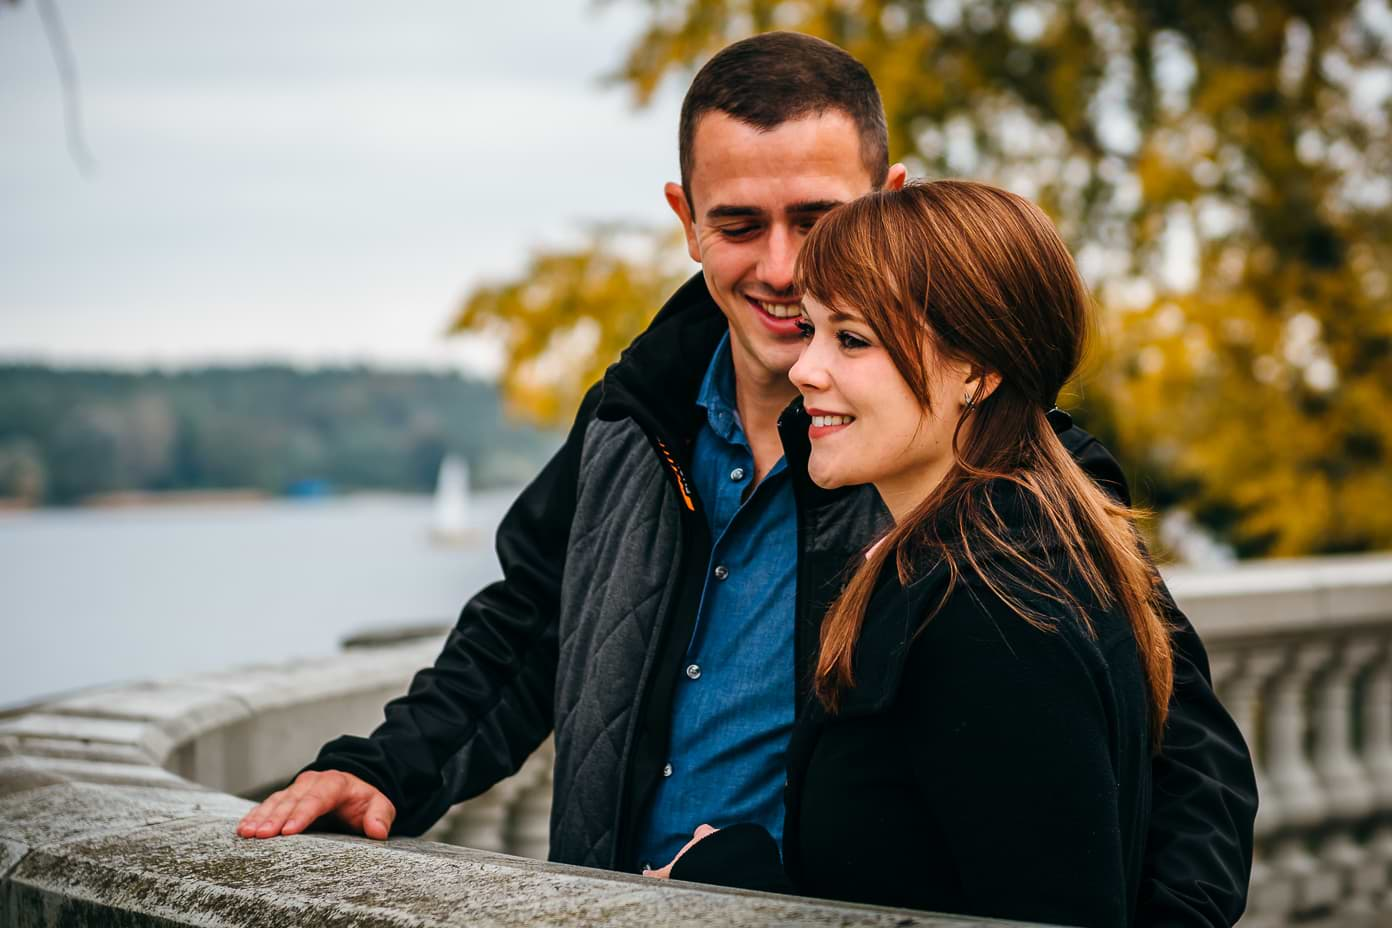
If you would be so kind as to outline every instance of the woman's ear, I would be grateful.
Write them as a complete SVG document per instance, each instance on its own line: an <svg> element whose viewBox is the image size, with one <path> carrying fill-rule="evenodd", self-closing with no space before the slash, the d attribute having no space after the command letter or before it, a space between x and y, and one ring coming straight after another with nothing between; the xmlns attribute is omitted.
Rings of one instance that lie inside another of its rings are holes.
<svg viewBox="0 0 1392 928"><path fill-rule="evenodd" d="M966 382L974 404L979 404L992 394L1002 381L1000 375L993 371L987 371L983 368L974 365L971 370L971 374Z"/></svg>

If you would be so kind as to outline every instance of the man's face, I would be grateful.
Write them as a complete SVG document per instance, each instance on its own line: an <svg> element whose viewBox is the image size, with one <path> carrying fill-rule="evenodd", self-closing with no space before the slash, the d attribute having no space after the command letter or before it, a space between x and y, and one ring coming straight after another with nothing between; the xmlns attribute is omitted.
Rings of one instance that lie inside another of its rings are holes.
<svg viewBox="0 0 1392 928"><path fill-rule="evenodd" d="M717 111L702 115L694 134L690 208L680 185L667 184L667 201L684 223L690 257L701 263L708 288L729 322L737 377L750 377L771 385L788 385L787 373L799 356L800 296L793 287L794 260L805 237L822 213L871 191L872 183L860 153L859 135L851 118L837 110L788 122L765 132ZM902 168L897 166L893 179L902 184Z"/></svg>

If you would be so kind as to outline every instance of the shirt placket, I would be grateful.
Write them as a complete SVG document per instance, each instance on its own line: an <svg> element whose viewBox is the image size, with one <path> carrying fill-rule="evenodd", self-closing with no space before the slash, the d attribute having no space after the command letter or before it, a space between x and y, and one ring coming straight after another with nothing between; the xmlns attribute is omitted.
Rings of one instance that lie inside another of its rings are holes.
<svg viewBox="0 0 1392 928"><path fill-rule="evenodd" d="M732 565L726 563L727 540L746 507L754 505L758 492L751 493L747 500L742 500L746 486L753 478L752 454L732 429L721 437L726 443L723 465L724 476L716 502L716 511L718 531L712 548L704 590L696 624L685 655L685 671L687 679L693 682L700 679L701 671L698 655L708 616L719 608L723 586L729 578Z"/></svg>

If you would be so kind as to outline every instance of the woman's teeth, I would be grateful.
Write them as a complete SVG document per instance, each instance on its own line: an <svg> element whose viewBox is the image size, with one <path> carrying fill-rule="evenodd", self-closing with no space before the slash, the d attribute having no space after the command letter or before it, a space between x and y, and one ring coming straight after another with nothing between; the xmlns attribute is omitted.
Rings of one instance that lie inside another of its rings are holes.
<svg viewBox="0 0 1392 928"><path fill-rule="evenodd" d="M823 427L848 424L854 421L854 416L849 416L837 415L835 416L812 416L812 423L814 427Z"/></svg>
<svg viewBox="0 0 1392 928"><path fill-rule="evenodd" d="M794 318L800 316L802 312L800 304L783 304L767 303L760 301L755 301L760 308L768 314L776 318Z"/></svg>

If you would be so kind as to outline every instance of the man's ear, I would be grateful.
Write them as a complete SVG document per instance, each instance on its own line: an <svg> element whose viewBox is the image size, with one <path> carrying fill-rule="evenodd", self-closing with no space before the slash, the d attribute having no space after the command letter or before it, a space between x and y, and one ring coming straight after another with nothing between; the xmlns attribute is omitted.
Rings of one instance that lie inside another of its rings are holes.
<svg viewBox="0 0 1392 928"><path fill-rule="evenodd" d="M896 163L889 168L884 187L884 189L891 191L897 191L903 188L907 180L907 167L902 163Z"/></svg>
<svg viewBox="0 0 1392 928"><path fill-rule="evenodd" d="M664 194L669 206L681 222L686 239L689 257L698 264L702 261L690 206L684 189L680 184L669 182L664 186Z"/></svg>

